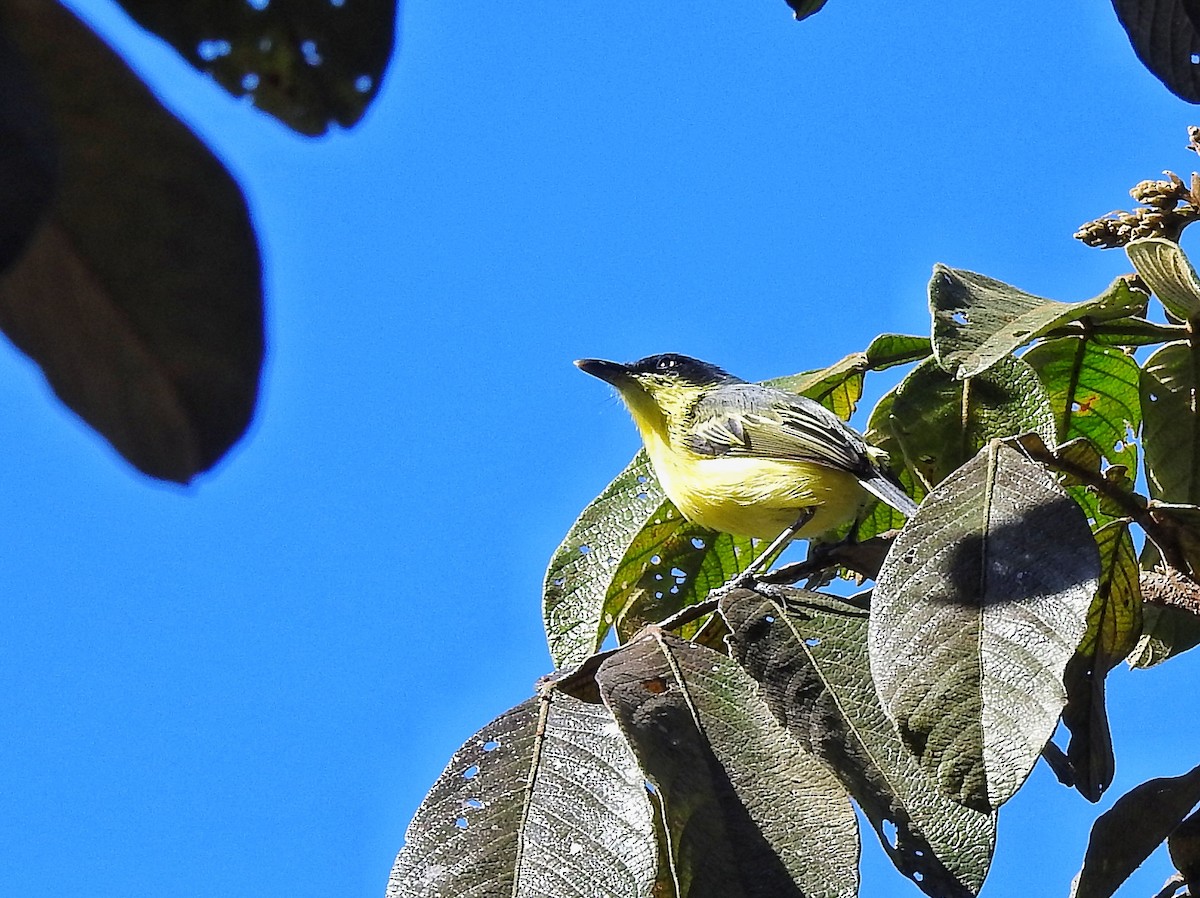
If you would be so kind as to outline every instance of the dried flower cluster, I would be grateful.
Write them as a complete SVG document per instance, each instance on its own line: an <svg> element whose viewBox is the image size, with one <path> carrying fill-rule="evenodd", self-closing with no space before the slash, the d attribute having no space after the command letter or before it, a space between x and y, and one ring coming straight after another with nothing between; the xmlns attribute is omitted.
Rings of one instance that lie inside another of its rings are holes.
<svg viewBox="0 0 1200 898"><path fill-rule="evenodd" d="M1130 196L1141 205L1132 211L1114 211L1081 226L1074 236L1089 246L1105 248L1121 247L1136 239L1160 236L1177 242L1185 226L1200 219L1200 174L1192 173L1189 185L1173 172L1166 171L1166 180L1143 180L1130 190ZM1189 138L1189 149L1200 154L1200 128L1193 126L1188 128Z"/></svg>

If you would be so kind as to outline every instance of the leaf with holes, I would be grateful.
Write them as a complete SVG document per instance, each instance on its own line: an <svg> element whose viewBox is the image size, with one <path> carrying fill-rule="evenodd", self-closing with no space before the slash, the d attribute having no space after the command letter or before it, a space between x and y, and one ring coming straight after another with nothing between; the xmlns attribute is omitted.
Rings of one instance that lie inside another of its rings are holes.
<svg viewBox="0 0 1200 898"><path fill-rule="evenodd" d="M760 693L773 713L801 745L828 763L868 818L897 869L934 898L977 895L988 870L995 842L995 817L960 805L944 796L903 745L880 705L870 673L867 652L867 612L829 596L798 589L780 593L782 602L745 589L721 597L721 612L731 628L730 646L733 656L760 685Z"/></svg>
<svg viewBox="0 0 1200 898"><path fill-rule="evenodd" d="M661 620L680 608L701 600L754 559L750 542L689 524L665 497L647 457L640 451L631 464L584 510L552 557L544 582L543 615L551 655L557 667L571 667L599 649L610 629L620 623L620 633L628 637L645 623Z"/></svg>
<svg viewBox="0 0 1200 898"><path fill-rule="evenodd" d="M1087 611L1097 588L1099 568L1096 545L1083 514L1048 472L1005 443L996 440L926 497L920 509L898 537L882 568L873 595L869 635L871 669L882 704L901 736L942 790L963 804L985 813L1003 804L1024 781L1054 729L1064 703L1063 670L1085 632Z"/></svg>
<svg viewBox="0 0 1200 898"><path fill-rule="evenodd" d="M1071 734L1066 754L1074 774L1074 785L1089 801L1097 802L1112 782L1115 766L1105 700L1105 686L1107 673L1132 651L1141 631L1142 613L1137 554L1127 521L1114 521L1098 529L1094 534L1101 562L1099 585L1088 612L1085 636L1067 666L1063 677L1068 699L1061 718Z"/></svg>
<svg viewBox="0 0 1200 898"><path fill-rule="evenodd" d="M1032 368L1021 360L1007 357L999 360L979 376L961 380L954 378L931 359L916 367L897 388L888 417L890 428L902 450L906 462L929 485L937 484L975 455L990 440L1034 431L1049 445L1055 444L1055 422L1048 398Z"/></svg>
<svg viewBox="0 0 1200 898"><path fill-rule="evenodd" d="M856 818L843 790L825 766L791 739L758 698L755 683L728 657L660 632L649 632L603 662L596 677L606 704L611 708L661 802L672 851L671 862L681 898L761 898L854 896L857 888L858 839Z"/></svg>
<svg viewBox="0 0 1200 898"><path fill-rule="evenodd" d="M1142 314L1146 307L1147 295L1130 287L1126 280L1118 279L1101 295L1080 303L1063 303L1034 296L1002 282L979 274L937 265L929 285L929 303L933 319L933 350L939 364L957 378L972 377L988 369L1023 345L1057 327L1081 319L1104 320Z"/></svg>
<svg viewBox="0 0 1200 898"><path fill-rule="evenodd" d="M551 690L541 698L530 699L488 724L459 749L422 804L406 832L406 842L393 867L387 891L388 898L431 898L441 895L563 896L612 896L650 896L658 863L652 810L642 775L608 710Z"/></svg>
<svg viewBox="0 0 1200 898"><path fill-rule="evenodd" d="M1071 888L1071 898L1109 898L1189 814L1200 801L1200 766L1181 776L1151 780L1136 787L1118 799L1111 809L1098 818L1092 829L1082 868Z"/></svg>
<svg viewBox="0 0 1200 898"><path fill-rule="evenodd" d="M1186 342L1174 342L1160 348L1143 365L1140 381L1141 403L1144 418L1143 449L1146 473L1152 497L1171 503L1200 504L1200 416L1195 395L1197 354L1196 348Z"/></svg>
<svg viewBox="0 0 1200 898"><path fill-rule="evenodd" d="M255 408L263 347L262 285L257 244L242 193L222 165L195 135L168 112L120 58L59 3L9 3L0 6L6 35L19 47L44 92L59 139L59 191L20 258L0 277L0 325L16 346L36 360L57 395L139 469L156 478L185 482L214 465L245 432Z"/></svg>
<svg viewBox="0 0 1200 898"><path fill-rule="evenodd" d="M397 0L355 0L351 2L250 2L246 0L117 0L135 21L173 46L194 67L209 74L234 96L250 95L255 105L301 134L315 136L325 133L332 122L345 128L357 123L378 91L393 49Z"/></svg>
<svg viewBox="0 0 1200 898"><path fill-rule="evenodd" d="M1039 343L1022 357L1037 373L1047 393L1057 423L1058 440L1062 442L1081 437L1090 440L1111 464L1121 464L1136 470L1138 459L1136 437L1141 425L1138 364L1131 356L1118 349L1099 345L1083 338L1067 337Z"/></svg>

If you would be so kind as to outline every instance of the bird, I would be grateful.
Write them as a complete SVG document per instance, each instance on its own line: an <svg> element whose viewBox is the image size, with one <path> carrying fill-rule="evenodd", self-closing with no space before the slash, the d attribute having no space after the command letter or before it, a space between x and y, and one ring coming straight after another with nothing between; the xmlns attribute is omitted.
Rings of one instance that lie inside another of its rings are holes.
<svg viewBox="0 0 1200 898"><path fill-rule="evenodd" d="M716 531L775 542L762 558L792 539L818 537L854 520L872 495L910 518L918 507L886 470L886 453L869 445L862 436L819 403L794 393L745 381L712 364L679 353L662 353L627 364L600 359L579 359L574 365L614 387L632 415L654 471L665 493L687 521Z"/></svg>

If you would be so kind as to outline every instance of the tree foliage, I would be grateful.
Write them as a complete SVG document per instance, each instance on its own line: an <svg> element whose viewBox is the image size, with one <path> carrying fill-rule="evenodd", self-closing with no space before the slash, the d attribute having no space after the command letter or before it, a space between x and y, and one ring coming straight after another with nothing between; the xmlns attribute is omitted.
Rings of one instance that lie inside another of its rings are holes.
<svg viewBox="0 0 1200 898"><path fill-rule="evenodd" d="M889 335L825 369L773 381L822 402L846 419L856 410L865 374L905 364L910 369L870 413L867 431L921 505L907 524L880 507L866 509L848 540L813 543L790 577L764 576L751 589L724 586L755 557L755 544L691 525L667 500L641 452L580 517L550 561L544 588L545 630L556 667L532 699L489 724L458 752L411 824L388 886L389 898L443 895L606 896L851 896L857 892L857 803L898 871L932 897L977 895L991 863L1000 811L1044 756L1061 779L1094 803L1109 787L1116 769L1105 707L1105 677L1123 657L1135 668L1158 664L1200 642L1200 419L1194 373L1200 362L1200 281L1176 241L1182 228L1135 234L1126 219L1109 215L1077 235L1096 245L1125 245L1136 270L1086 301L1054 302L976 273L937 265L928 286L932 337ZM1181 825L1200 800L1195 772L1139 786L1096 822L1075 895L1107 896L1169 835L1181 869L1194 870L1194 824ZM1153 211L1173 212L1191 188L1173 175L1153 192L1140 184L1133 195L1159 203L1132 214L1144 231ZM1065 751L1050 740L1062 720L1068 740Z"/></svg>

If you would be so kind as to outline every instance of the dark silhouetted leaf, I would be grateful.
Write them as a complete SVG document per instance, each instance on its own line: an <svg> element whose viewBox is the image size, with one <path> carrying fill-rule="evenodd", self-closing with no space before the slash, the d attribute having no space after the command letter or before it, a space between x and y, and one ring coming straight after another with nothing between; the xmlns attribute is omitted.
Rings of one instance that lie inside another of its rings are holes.
<svg viewBox="0 0 1200 898"><path fill-rule="evenodd" d="M323 134L333 122L346 128L357 122L377 93L393 49L397 0L353 0L344 3L327 0L274 0L268 4L240 0L117 0L139 24L163 38L195 67L210 74L234 96L250 95L255 105L298 132L312 136Z"/></svg>
<svg viewBox="0 0 1200 898"><path fill-rule="evenodd" d="M855 895L857 887L858 838L855 816L838 782L820 761L797 746L758 698L755 683L725 656L659 632L647 633L604 661L597 676L604 699L616 717L662 802L680 898L775 898Z"/></svg>
<svg viewBox="0 0 1200 898"><path fill-rule="evenodd" d="M720 586L755 559L750 541L689 524L665 497L647 457L640 451L631 464L585 509L553 556L544 581L543 614L551 655L558 667L571 667L599 649L606 635L615 625L626 638L647 623L663 619L683 607L706 598L709 591Z"/></svg>
<svg viewBox="0 0 1200 898"><path fill-rule="evenodd" d="M803 20L819 11L825 4L828 0L787 0L788 4L794 12L797 21Z"/></svg>
<svg viewBox="0 0 1200 898"><path fill-rule="evenodd" d="M1046 390L1056 419L1059 441L1064 442L1080 437L1090 440L1110 463L1125 465L1135 471L1138 460L1136 437L1141 425L1138 364L1132 357L1118 349L1099 345L1083 338L1067 337L1039 343L1021 358L1036 371Z"/></svg>
<svg viewBox="0 0 1200 898"><path fill-rule="evenodd" d="M1135 787L1119 799L1110 810L1098 818L1092 829L1082 868L1073 885L1070 898L1109 898L1119 887L1171 833L1200 801L1200 766L1179 777L1154 779Z"/></svg>
<svg viewBox="0 0 1200 898"><path fill-rule="evenodd" d="M1021 360L1004 356L979 376L960 380L947 373L932 359L916 367L897 388L889 416L890 428L902 449L906 461L928 484L937 484L973 456L992 439L1012 436L1031 431L1040 435L1047 444L1055 444L1056 429L1049 401L1035 372Z"/></svg>
<svg viewBox="0 0 1200 898"><path fill-rule="evenodd" d="M27 244L39 220L49 204L57 184L57 153L55 139L38 91L31 79L17 50L4 34L0 33L0 126L0 207L0 274L18 257Z"/></svg>
<svg viewBox="0 0 1200 898"><path fill-rule="evenodd" d="M1172 862L1183 877L1193 894L1200 886L1200 812L1192 814L1179 825L1168 837L1168 849Z"/></svg>
<svg viewBox="0 0 1200 898"><path fill-rule="evenodd" d="M166 110L113 52L58 4L6 1L0 4L1 25L21 49L47 95L60 145L60 190L22 257L0 278L0 328L41 366L55 392L138 468L154 477L182 482L213 466L245 431L254 411L263 347L261 279L257 246L241 190L204 144Z"/></svg>
<svg viewBox="0 0 1200 898"><path fill-rule="evenodd" d="M760 685L760 692L773 713L800 744L829 764L867 816L896 868L934 898L976 895L987 873L995 840L995 817L969 809L942 795L901 742L878 702L867 658L867 612L828 596L800 590L787 590L787 606L746 589L722 597L721 610L732 631L730 645L736 659Z"/></svg>
<svg viewBox="0 0 1200 898"><path fill-rule="evenodd" d="M1152 496L1165 502L1200 504L1200 450L1195 439L1200 427L1195 390L1195 349L1188 342L1174 342L1161 347L1144 364L1140 381L1141 403L1144 420L1143 447L1147 478Z"/></svg>
<svg viewBox="0 0 1200 898"><path fill-rule="evenodd" d="M1200 315L1200 279L1181 247L1176 242L1161 238L1147 238L1130 242L1126 247L1127 254L1141 278L1172 315L1183 320L1194 318Z"/></svg>
<svg viewBox="0 0 1200 898"><path fill-rule="evenodd" d="M1187 10L1192 0L1113 0L1113 5L1139 60L1153 74L1174 94L1184 100L1193 103L1200 103L1200 68L1191 59L1200 52L1200 34L1197 30L1197 24Z"/></svg>
<svg viewBox="0 0 1200 898"><path fill-rule="evenodd" d="M1086 612L1096 591L1099 568L1096 546L1083 514L1050 474L1009 445L995 441L934 490L898 537L885 562L873 594L870 627L871 671L884 707L901 736L946 794L984 813L1002 804L1021 786L1054 729L1064 702L1063 671L1085 631Z"/></svg>
<svg viewBox="0 0 1200 898"><path fill-rule="evenodd" d="M970 272L937 265L929 285L929 302L933 320L933 351L940 365L960 379L977 375L1033 339L1061 325L1084 318L1102 320L1140 314L1145 310L1147 297L1120 278L1099 296L1081 303L1061 303L1028 294L1000 281Z"/></svg>
<svg viewBox="0 0 1200 898"><path fill-rule="evenodd" d="M1064 674L1068 702L1063 711L1063 721L1072 734L1066 753L1074 774L1074 785L1089 801L1097 802L1112 782L1115 766L1105 703L1105 682L1108 672L1132 650L1141 632L1142 611L1137 554L1127 521L1114 521L1096 530L1095 537L1101 560L1099 585L1088 612L1086 633Z"/></svg>
<svg viewBox="0 0 1200 898"><path fill-rule="evenodd" d="M393 867L387 893L390 898L434 898L438 896L492 896L508 898L637 898L650 895L657 867L653 814L642 776L608 709L551 690L542 698L529 700L488 724L459 749L417 812L406 833L406 842Z"/></svg>

